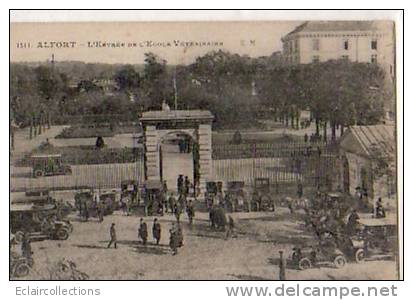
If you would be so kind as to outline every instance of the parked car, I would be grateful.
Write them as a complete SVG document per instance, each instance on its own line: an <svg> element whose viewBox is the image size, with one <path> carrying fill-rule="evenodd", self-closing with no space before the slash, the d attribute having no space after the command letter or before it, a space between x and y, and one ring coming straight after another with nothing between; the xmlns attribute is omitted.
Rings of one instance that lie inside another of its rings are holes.
<svg viewBox="0 0 413 300"><path fill-rule="evenodd" d="M361 228L358 235L358 240L363 244L364 256L367 259L384 259L393 258L398 252L398 242L397 219L395 215L390 214L385 218L360 218L359 221Z"/></svg>
<svg viewBox="0 0 413 300"><path fill-rule="evenodd" d="M17 238L22 236L24 232L29 233L29 237L33 240L55 239L60 240L64 240L68 239L73 230L73 226L69 221L57 218L57 211L55 205L43 205L39 206L32 204L12 204L11 206L10 217L11 231Z"/></svg>
<svg viewBox="0 0 413 300"><path fill-rule="evenodd" d="M347 264L347 260L344 253L338 248L332 240L326 240L324 241L320 241L318 244L304 247L303 248L297 247L293 249L294 251L292 255L292 262L298 269L303 270L311 268L318 267L325 265L333 265L337 268L342 268Z"/></svg>
<svg viewBox="0 0 413 300"><path fill-rule="evenodd" d="M63 163L61 154L37 154L31 156L31 159L33 171L33 177L53 176L56 175L71 175L72 171L71 166Z"/></svg>
<svg viewBox="0 0 413 300"><path fill-rule="evenodd" d="M75 195L75 205L76 209L83 213L83 209L87 208L89 217L98 217L98 211L97 194L99 194L99 202L103 204L103 215L109 215L120 208L120 204L116 199L116 191L96 191L91 188L90 189L78 191Z"/></svg>
<svg viewBox="0 0 413 300"><path fill-rule="evenodd" d="M232 211L247 211L249 210L249 206L247 201L249 201L250 200L246 198L246 192L244 189L245 184L244 181L231 181L227 182L227 190L225 194L227 210Z"/></svg>
<svg viewBox="0 0 413 300"><path fill-rule="evenodd" d="M270 211L274 211L275 209L275 195L272 194L270 187L270 183L269 178L255 178L254 183L253 197L255 201L253 201L252 200L253 204L252 210Z"/></svg>

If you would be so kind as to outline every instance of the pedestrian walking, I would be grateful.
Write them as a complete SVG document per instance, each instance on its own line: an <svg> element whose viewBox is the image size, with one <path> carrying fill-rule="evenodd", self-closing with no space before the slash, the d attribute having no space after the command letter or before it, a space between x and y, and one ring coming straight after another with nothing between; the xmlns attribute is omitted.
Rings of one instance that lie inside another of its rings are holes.
<svg viewBox="0 0 413 300"><path fill-rule="evenodd" d="M189 225L192 225L193 223L193 219L195 215L195 213L193 205L192 200L189 200L186 210L189 222Z"/></svg>
<svg viewBox="0 0 413 300"><path fill-rule="evenodd" d="M172 255L175 255L179 252L177 251L178 245L177 236L177 232L176 228L175 223L172 223L172 227L169 232L170 232L169 245L172 251Z"/></svg>
<svg viewBox="0 0 413 300"><path fill-rule="evenodd" d="M184 179L182 174L181 173L178 177L177 182L177 188L178 194L181 194L183 190Z"/></svg>
<svg viewBox="0 0 413 300"><path fill-rule="evenodd" d="M139 236L142 240L143 245L146 245L147 241L148 233L147 229L147 225L144 221L142 217L140 220L139 232Z"/></svg>
<svg viewBox="0 0 413 300"><path fill-rule="evenodd" d="M152 232L154 238L156 242L156 245L160 245L159 244L161 237L161 226L157 219L158 218L155 218L153 223Z"/></svg>
<svg viewBox="0 0 413 300"><path fill-rule="evenodd" d="M176 218L178 225L180 221L181 207L181 206L176 203L175 202L174 209L174 214Z"/></svg>
<svg viewBox="0 0 413 300"><path fill-rule="evenodd" d="M99 222L103 222L104 218L104 205L102 201L98 202L97 206L97 210L99 221Z"/></svg>
<svg viewBox="0 0 413 300"><path fill-rule="evenodd" d="M174 213L174 211L176 200L173 194L172 192L168 200L169 204L169 206L171 213ZM167 209L166 211L168 212Z"/></svg>
<svg viewBox="0 0 413 300"><path fill-rule="evenodd" d="M184 183L184 195L187 196L189 195L190 184L190 180L189 180L188 176L185 176Z"/></svg>
<svg viewBox="0 0 413 300"><path fill-rule="evenodd" d="M115 223L112 223L110 229L110 241L107 247L107 248L111 248L110 247L113 243L114 245L115 250L117 247L117 238L116 234Z"/></svg>
<svg viewBox="0 0 413 300"><path fill-rule="evenodd" d="M235 227L235 223L232 217L229 214L228 219L228 229L226 235L226 239L225 237L226 241L229 237L233 237Z"/></svg>

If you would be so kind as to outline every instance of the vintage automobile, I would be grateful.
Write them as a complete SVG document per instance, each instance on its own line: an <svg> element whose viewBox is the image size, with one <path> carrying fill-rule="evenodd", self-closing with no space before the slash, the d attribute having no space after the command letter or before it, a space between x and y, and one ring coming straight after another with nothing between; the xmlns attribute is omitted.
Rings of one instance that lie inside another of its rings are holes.
<svg viewBox="0 0 413 300"><path fill-rule="evenodd" d="M109 215L120 208L118 201L116 201L116 191L95 191L94 189L90 188L78 191L75 195L75 206L78 211L82 214L84 214L84 209L87 208L88 216L91 217L98 217L98 203L97 199L99 198L99 202L103 204L103 215Z"/></svg>
<svg viewBox="0 0 413 300"><path fill-rule="evenodd" d="M392 259L398 252L397 223L397 216L390 214L385 218L361 217L358 221L361 226L357 239L363 246L364 254L364 258L369 260L382 259Z"/></svg>
<svg viewBox="0 0 413 300"><path fill-rule="evenodd" d="M63 163L61 154L36 154L31 156L31 159L33 171L33 177L51 176L58 175L71 175L72 171L71 166Z"/></svg>
<svg viewBox="0 0 413 300"><path fill-rule="evenodd" d="M121 199L128 198L133 202L134 202L138 201L139 185L138 181L134 180L123 180L121 183Z"/></svg>
<svg viewBox="0 0 413 300"><path fill-rule="evenodd" d="M16 277L18 278L27 276L30 272L30 271L34 264L34 260L31 258L22 256L15 252L11 251L10 254L10 264L9 273L11 278L15 278Z"/></svg>
<svg viewBox="0 0 413 300"><path fill-rule="evenodd" d="M336 245L331 236L330 238L322 240L316 244L310 245L302 248L298 247L294 248L294 251L292 255L292 262L298 269L303 270L315 267L319 267L323 265L329 265L333 264L337 268L342 268L347 264L347 260L345 255Z"/></svg>
<svg viewBox="0 0 413 300"><path fill-rule="evenodd" d="M253 198L252 205L252 209L256 211L260 210L263 211L274 211L275 209L275 202L276 200L270 189L270 183L269 178L255 178L254 183Z"/></svg>
<svg viewBox="0 0 413 300"><path fill-rule="evenodd" d="M244 189L245 184L244 181L231 181L227 182L227 189L225 193L225 205L228 211L248 211L250 210L249 203L249 198L248 200L246 196L246 192Z"/></svg>
<svg viewBox="0 0 413 300"><path fill-rule="evenodd" d="M11 195L11 204L32 204L37 207L49 205L50 206L54 206L57 212L60 217L64 217L68 215L73 211L73 207L71 203L67 201L65 203L61 200L58 201L50 195L49 190L43 189L35 190L26 191L25 194L13 193Z"/></svg>
<svg viewBox="0 0 413 300"><path fill-rule="evenodd" d="M17 240L22 237L24 232L28 232L31 239L34 240L55 239L60 240L64 240L68 239L73 230L73 226L69 221L57 218L57 213L55 205L42 205L40 206L32 204L12 204L10 212L10 222L11 232L15 235Z"/></svg>

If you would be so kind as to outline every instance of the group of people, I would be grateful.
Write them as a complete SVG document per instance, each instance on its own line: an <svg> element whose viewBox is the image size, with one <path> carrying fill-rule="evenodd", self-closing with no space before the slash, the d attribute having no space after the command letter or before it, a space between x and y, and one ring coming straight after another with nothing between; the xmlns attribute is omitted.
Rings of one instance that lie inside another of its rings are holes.
<svg viewBox="0 0 413 300"><path fill-rule="evenodd" d="M172 254L175 255L178 253L178 248L183 246L183 235L181 227L179 223L173 222L170 231L169 229L170 236L169 241L169 245L172 251ZM138 238L142 241L142 245L146 246L148 239L148 228L147 224L142 217L140 220L138 231ZM157 218L154 218L152 228L152 234L155 244L159 245L160 243L162 231L161 225ZM116 250L117 248L117 238L116 227L115 223L112 223L109 232L110 240L106 248L109 248L113 245Z"/></svg>

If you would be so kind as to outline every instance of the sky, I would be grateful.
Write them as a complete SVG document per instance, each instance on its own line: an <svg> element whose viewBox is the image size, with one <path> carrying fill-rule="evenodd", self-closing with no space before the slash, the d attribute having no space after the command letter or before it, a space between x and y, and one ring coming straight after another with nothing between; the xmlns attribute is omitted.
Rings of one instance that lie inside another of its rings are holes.
<svg viewBox="0 0 413 300"><path fill-rule="evenodd" d="M214 50L222 49L234 53L255 57L269 55L276 51L282 51L281 38L303 21L264 21L256 22L250 21L248 22L109 22L59 23L10 23L10 57L12 62L34 62L50 60L53 54L56 61L81 61L89 63L100 63L143 64L145 52L154 52L170 64L185 64L192 63L197 57Z"/></svg>

